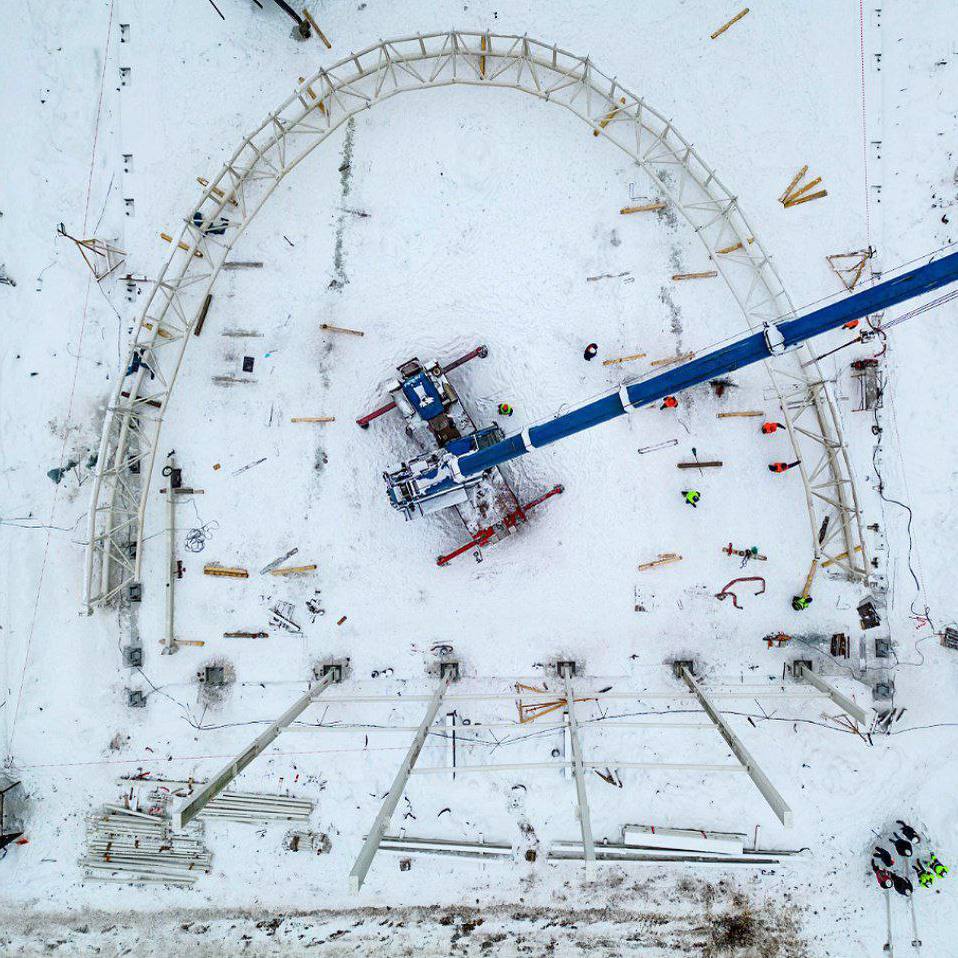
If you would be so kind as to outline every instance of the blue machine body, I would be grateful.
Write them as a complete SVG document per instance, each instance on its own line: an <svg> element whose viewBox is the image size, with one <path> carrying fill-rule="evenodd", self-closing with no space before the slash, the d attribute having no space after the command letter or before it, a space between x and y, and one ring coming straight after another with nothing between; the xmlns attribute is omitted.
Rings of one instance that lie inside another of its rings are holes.
<svg viewBox="0 0 958 958"><path fill-rule="evenodd" d="M464 489L486 471L531 451L605 422L689 388L766 359L817 336L958 280L958 252L947 256L800 317L778 323L674 368L631 384L543 424L463 453L448 448L405 464L401 470L385 474L391 504L411 517L417 496L439 502L458 487ZM415 487L395 488L410 475L416 476ZM429 479L421 470L429 459Z"/></svg>
<svg viewBox="0 0 958 958"><path fill-rule="evenodd" d="M413 408L423 420L428 421L443 413L444 409L442 398L434 382L427 372L423 371L403 382L401 388L403 393Z"/></svg>

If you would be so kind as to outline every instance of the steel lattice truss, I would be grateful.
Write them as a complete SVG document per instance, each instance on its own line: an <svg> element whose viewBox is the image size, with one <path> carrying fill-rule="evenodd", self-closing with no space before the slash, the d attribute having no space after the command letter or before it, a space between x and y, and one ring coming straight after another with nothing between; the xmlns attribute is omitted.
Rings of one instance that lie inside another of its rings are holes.
<svg viewBox="0 0 958 958"><path fill-rule="evenodd" d="M320 71L304 82L246 138L190 209L148 299L130 345L127 370L138 356L143 364L134 373L119 376L107 411L92 490L84 589L86 610L110 602L140 578L146 507L163 418L193 329L230 250L283 178L351 116L402 92L460 84L517 90L569 109L599 134L630 155L693 228L742 310L750 329L794 315L794 308L770 258L740 210L737 200L665 117L584 58L528 37L453 31L383 41ZM766 362L805 486L814 560L828 561L853 577L867 579L867 564L856 491L835 405L807 346ZM223 216L230 222L222 236L208 232Z"/></svg>

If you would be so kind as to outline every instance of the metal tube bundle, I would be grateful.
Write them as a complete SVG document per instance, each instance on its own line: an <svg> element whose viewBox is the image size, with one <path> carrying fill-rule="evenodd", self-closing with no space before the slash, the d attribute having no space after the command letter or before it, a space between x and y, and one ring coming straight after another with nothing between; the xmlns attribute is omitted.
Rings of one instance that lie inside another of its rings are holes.
<svg viewBox="0 0 958 958"><path fill-rule="evenodd" d="M101 814L91 816L88 822L86 854L78 863L85 869L84 880L131 882L157 882L190 886L211 869L211 853L204 847L199 829L177 835L172 832L169 819L134 811L117 806L105 805Z"/></svg>
<svg viewBox="0 0 958 958"><path fill-rule="evenodd" d="M272 820L291 821L307 821L314 807L313 800L288 796L250 793L224 792L210 801L198 815L203 818L253 822L259 822Z"/></svg>

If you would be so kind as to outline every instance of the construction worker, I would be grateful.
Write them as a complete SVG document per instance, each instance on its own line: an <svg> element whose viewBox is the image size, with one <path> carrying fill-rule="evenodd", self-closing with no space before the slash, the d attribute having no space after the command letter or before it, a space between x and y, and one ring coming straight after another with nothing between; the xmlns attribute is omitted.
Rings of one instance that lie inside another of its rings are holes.
<svg viewBox="0 0 958 958"><path fill-rule="evenodd" d="M843 329L852 330L858 327L860 321L857 318L846 323L842 327Z"/></svg>
<svg viewBox="0 0 958 958"><path fill-rule="evenodd" d="M913 892L913 886L911 882L908 878L899 875L895 873L890 873L895 891L906 898L911 896Z"/></svg>
<svg viewBox="0 0 958 958"><path fill-rule="evenodd" d="M897 820L897 824L901 827L899 830L904 837L913 843L917 843L921 841L921 837L917 831L902 820Z"/></svg>
<svg viewBox="0 0 958 958"><path fill-rule="evenodd" d="M697 508L697 504L701 497L699 492L694 490L682 491L682 494L687 504L691 505L693 508Z"/></svg>
<svg viewBox="0 0 958 958"><path fill-rule="evenodd" d="M932 851L930 857L929 864L937 877L942 878L948 873L949 869L941 863L937 856L936 852Z"/></svg>
<svg viewBox="0 0 958 958"><path fill-rule="evenodd" d="M932 887L935 877L933 872L926 868L925 864L919 858L913 866L913 869L916 873L919 882L922 887Z"/></svg>
<svg viewBox="0 0 958 958"><path fill-rule="evenodd" d="M509 404L504 402L498 405L497 411L500 416L509 417L513 415L514 411L513 407Z"/></svg>
<svg viewBox="0 0 958 958"><path fill-rule="evenodd" d="M913 853L913 847L911 843L896 833L892 835L891 840L896 849L897 853L902 857L912 857Z"/></svg>
<svg viewBox="0 0 958 958"><path fill-rule="evenodd" d="M874 874L881 888L886 890L891 888L893 884L891 876L885 869L881 868L872 859L871 866Z"/></svg>
<svg viewBox="0 0 958 958"><path fill-rule="evenodd" d="M806 610L813 600L811 596L802 594L794 596L792 600L792 607L794 611L802 611Z"/></svg>
<svg viewBox="0 0 958 958"><path fill-rule="evenodd" d="M775 462L768 465L769 470L774 473L783 473L796 466L800 463L801 460L797 460L791 463L781 462Z"/></svg>
<svg viewBox="0 0 958 958"><path fill-rule="evenodd" d="M155 374L151 367L143 360L143 350L137 350L132 354L131 362L125 374L127 376L134 375L141 367L149 372L151 380L155 378Z"/></svg>
<svg viewBox="0 0 958 958"><path fill-rule="evenodd" d="M890 853L883 846L876 846L873 851L873 858L879 859L885 868L889 868L894 864L894 860Z"/></svg>
<svg viewBox="0 0 958 958"><path fill-rule="evenodd" d="M584 358L586 361L590 361L597 355L598 347L596 343L589 343L585 349L584 354Z"/></svg>
<svg viewBox="0 0 958 958"><path fill-rule="evenodd" d="M659 408L663 410L668 409L677 408L678 404L676 397L672 396L667 396L664 400L662 406Z"/></svg>
<svg viewBox="0 0 958 958"><path fill-rule="evenodd" d="M764 422L761 427L762 434L768 435L772 434L781 428L781 430L785 428L784 424L776 422Z"/></svg>

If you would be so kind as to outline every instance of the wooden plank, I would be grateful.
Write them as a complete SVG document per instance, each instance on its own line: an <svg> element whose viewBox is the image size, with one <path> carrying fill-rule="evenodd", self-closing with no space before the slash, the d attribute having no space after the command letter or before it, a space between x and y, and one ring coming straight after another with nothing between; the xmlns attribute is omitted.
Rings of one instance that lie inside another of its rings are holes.
<svg viewBox="0 0 958 958"><path fill-rule="evenodd" d="M797 172L783 193L779 198L780 202L785 203L787 200L791 192L808 170L808 165L806 164Z"/></svg>
<svg viewBox="0 0 958 958"><path fill-rule="evenodd" d="M235 567L224 567L213 564L207 564L203 570L205 575L221 577L248 578L249 574L246 569Z"/></svg>
<svg viewBox="0 0 958 958"><path fill-rule="evenodd" d="M817 199L825 197L828 195L827 190L823 190L818 192L792 200L785 202L785 208L787 208Z"/></svg>
<svg viewBox="0 0 958 958"><path fill-rule="evenodd" d="M763 417L765 414L761 411L753 411L745 411L725 412L717 413L716 417L720 419L742 417Z"/></svg>
<svg viewBox="0 0 958 958"><path fill-rule="evenodd" d="M682 556L678 554L671 554L659 554L658 558L649 562L643 563L638 566L638 571L644 571L675 562L682 561Z"/></svg>
<svg viewBox="0 0 958 958"><path fill-rule="evenodd" d="M316 564L278 568L270 570L269 574L276 576L286 576L314 571L318 568Z"/></svg>
<svg viewBox="0 0 958 958"><path fill-rule="evenodd" d="M194 335L199 336L202 330L207 317L210 306L213 298L211 293L207 293L202 306L201 310L194 328Z"/></svg>
<svg viewBox="0 0 958 958"><path fill-rule="evenodd" d="M738 13L731 19L710 35L710 39L714 40L721 35L737 22L746 16L749 12L749 8L747 7Z"/></svg>
<svg viewBox="0 0 958 958"><path fill-rule="evenodd" d="M361 337L365 335L363 331L347 328L339 327L334 325L323 323L320 328L325 331L336 332L357 336Z"/></svg>
<svg viewBox="0 0 958 958"><path fill-rule="evenodd" d="M821 568L826 568L841 561L842 560L848 558L849 554L847 551L838 555L831 559L826 560L821 563ZM862 547L860 545L852 549L853 553L858 553L862 551Z"/></svg>
<svg viewBox="0 0 958 958"><path fill-rule="evenodd" d="M308 10L304 8L303 13L304 18L308 21L328 50L331 49L331 44Z"/></svg>
<svg viewBox="0 0 958 958"><path fill-rule="evenodd" d="M745 244L741 241L733 245L719 249L715 251L718 254L729 254L743 248ZM754 242L754 237L748 237L746 242L750 245Z"/></svg>
<svg viewBox="0 0 958 958"><path fill-rule="evenodd" d="M663 366L687 361L695 357L695 352L690 352L688 353L677 356L651 361L649 365L656 366Z"/></svg>
<svg viewBox="0 0 958 958"><path fill-rule="evenodd" d="M714 269L709 271L705 271L688 273L682 273L672 274L672 281L681 281L694 279L713 278L718 276L718 272Z"/></svg>
<svg viewBox="0 0 958 958"><path fill-rule="evenodd" d="M805 193L822 182L822 177L819 176L788 195L786 203L792 202Z"/></svg>
<svg viewBox="0 0 958 958"><path fill-rule="evenodd" d="M335 421L335 417L292 417L290 420L291 423L327 423Z"/></svg>
<svg viewBox="0 0 958 958"><path fill-rule="evenodd" d="M593 135L598 138L600 130L605 128L619 111L619 107L614 107L604 118L600 120L598 124L599 128L598 130L593 130ZM625 97L621 97L619 102L623 105L626 103Z"/></svg>
<svg viewBox="0 0 958 958"><path fill-rule="evenodd" d="M660 210L665 208L667 204L660 201L647 204L629 207L620 208L620 214L625 215L640 212L655 211Z"/></svg>
<svg viewBox="0 0 958 958"><path fill-rule="evenodd" d="M164 232L159 233L160 238L169 243L173 242L172 236ZM177 243L177 247L182 250L188 252L190 248L187 244L181 241ZM203 258L203 253L199 250L194 250L193 255L198 258Z"/></svg>
<svg viewBox="0 0 958 958"><path fill-rule="evenodd" d="M682 469L686 469L714 467L723 467L723 461L700 461L702 462L681 463L677 463L677 468Z"/></svg>
<svg viewBox="0 0 958 958"><path fill-rule="evenodd" d="M636 360L641 358L645 358L647 354L641 353L603 361L601 365L607 366L617 365L626 362Z"/></svg>

